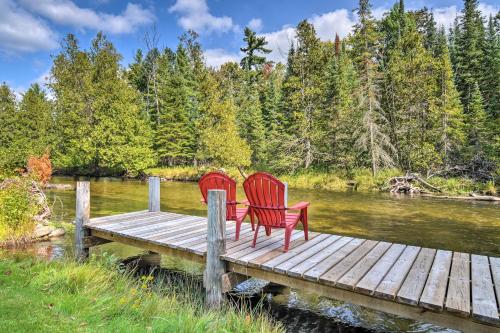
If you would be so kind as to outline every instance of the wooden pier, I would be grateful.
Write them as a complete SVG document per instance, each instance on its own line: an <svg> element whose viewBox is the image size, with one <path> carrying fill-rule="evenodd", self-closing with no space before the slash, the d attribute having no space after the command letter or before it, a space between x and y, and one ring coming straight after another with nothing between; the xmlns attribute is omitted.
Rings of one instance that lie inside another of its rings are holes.
<svg viewBox="0 0 500 333"><path fill-rule="evenodd" d="M159 180L153 178L150 182L150 210L88 219L88 184L79 183L77 193L77 255L83 258L87 255L89 247L111 241L123 243L162 254L174 255L206 264L205 281L210 305L217 306L221 299L221 294L246 277L255 277L308 292L314 293L381 311L466 332L500 332L499 306L500 302L500 258L343 236L310 232L308 241L304 241L302 230L296 230L292 235L291 247L287 253L283 253L283 230L273 231L272 236L266 236L263 229L254 248L250 247L253 234L249 223L243 223L239 241L234 241L235 222L225 221L225 191L210 191L208 218L159 211Z"/></svg>

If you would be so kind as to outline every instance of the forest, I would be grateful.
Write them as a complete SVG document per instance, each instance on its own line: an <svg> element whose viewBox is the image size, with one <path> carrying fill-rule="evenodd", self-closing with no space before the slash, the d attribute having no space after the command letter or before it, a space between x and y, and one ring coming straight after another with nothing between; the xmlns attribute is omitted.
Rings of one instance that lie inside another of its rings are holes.
<svg viewBox="0 0 500 333"><path fill-rule="evenodd" d="M461 176L484 182L493 180L498 174L500 139L500 15L484 17L478 8L478 0L465 0L463 10L449 30L437 25L430 9L405 10L404 1L398 1L379 21L373 17L369 0L361 0L355 12L358 20L350 35L342 39L332 31L332 42L319 39L312 24L305 20L299 23L285 63L272 63L265 58L269 51L265 38L246 27L241 49L244 55L240 63L227 62L218 68L207 67L197 33L190 31L181 36L175 49L158 47L158 34L150 33L145 36L145 48L137 51L134 61L125 67L121 65L122 57L104 34L98 32L89 49L82 49L74 35L68 33L59 54L54 55L47 87L32 85L19 99L5 82L0 89L0 169L11 170L24 167L29 157L49 153L55 170L60 173L86 175L137 175L152 166L200 166L205 165L267 170L281 174L289 174L305 170L341 171L348 174L359 168L370 169L373 175L388 167L428 175Z"/></svg>

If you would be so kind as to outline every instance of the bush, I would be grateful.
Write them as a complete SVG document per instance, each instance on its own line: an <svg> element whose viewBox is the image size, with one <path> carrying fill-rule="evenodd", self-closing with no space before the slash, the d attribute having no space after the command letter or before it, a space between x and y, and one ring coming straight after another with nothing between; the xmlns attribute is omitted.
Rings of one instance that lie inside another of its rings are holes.
<svg viewBox="0 0 500 333"><path fill-rule="evenodd" d="M27 164L28 174L34 179L38 181L43 184L46 184L50 180L52 173L52 168L51 161L49 157L48 153L46 153L40 157L31 156L28 160Z"/></svg>
<svg viewBox="0 0 500 333"><path fill-rule="evenodd" d="M34 229L36 224L35 217L42 209L42 205L32 193L32 180L25 178L15 178L13 179L7 179L0 183L0 245L11 242L16 242L20 240L25 239L30 236Z"/></svg>

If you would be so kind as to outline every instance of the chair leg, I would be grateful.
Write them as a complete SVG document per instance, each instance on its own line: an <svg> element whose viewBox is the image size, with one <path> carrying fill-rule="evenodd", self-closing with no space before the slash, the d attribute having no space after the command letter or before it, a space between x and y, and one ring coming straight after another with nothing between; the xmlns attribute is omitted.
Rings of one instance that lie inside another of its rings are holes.
<svg viewBox="0 0 500 333"><path fill-rule="evenodd" d="M251 208L249 208L249 212L251 224L252 230L253 232L255 229L254 215Z"/></svg>
<svg viewBox="0 0 500 333"><path fill-rule="evenodd" d="M285 241L284 248L284 252L286 252L288 251L291 237L291 232L292 234L293 229L291 229L285 228L285 238L284 243Z"/></svg>
<svg viewBox="0 0 500 333"><path fill-rule="evenodd" d="M256 227L255 234L254 232L254 237L252 245L252 247L255 247L257 238L258 237L258 233L260 226L259 222Z"/></svg>
<svg viewBox="0 0 500 333"><path fill-rule="evenodd" d="M266 235L266 236L270 236L272 231L271 228L272 227L267 226L265 227Z"/></svg>
<svg viewBox="0 0 500 333"><path fill-rule="evenodd" d="M301 213L301 217L303 225L304 231L304 235L306 242L308 239L308 219L307 208L304 208Z"/></svg>
<svg viewBox="0 0 500 333"><path fill-rule="evenodd" d="M241 226L242 222L242 220L236 220L236 230L235 241L238 241L240 233Z"/></svg>

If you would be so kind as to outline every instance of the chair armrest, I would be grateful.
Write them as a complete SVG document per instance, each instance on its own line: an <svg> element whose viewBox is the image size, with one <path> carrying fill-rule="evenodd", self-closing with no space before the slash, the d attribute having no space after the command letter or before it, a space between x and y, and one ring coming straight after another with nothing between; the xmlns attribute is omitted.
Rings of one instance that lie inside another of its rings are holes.
<svg viewBox="0 0 500 333"><path fill-rule="evenodd" d="M201 197L200 202L205 205L206 203L204 199L202 198Z"/></svg>
<svg viewBox="0 0 500 333"><path fill-rule="evenodd" d="M287 206L287 210L301 210L308 207L311 204L308 202L299 202L292 206L288 207Z"/></svg>

